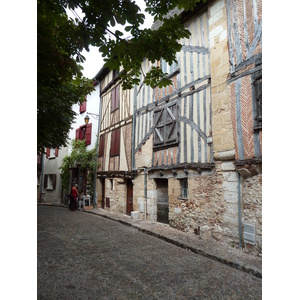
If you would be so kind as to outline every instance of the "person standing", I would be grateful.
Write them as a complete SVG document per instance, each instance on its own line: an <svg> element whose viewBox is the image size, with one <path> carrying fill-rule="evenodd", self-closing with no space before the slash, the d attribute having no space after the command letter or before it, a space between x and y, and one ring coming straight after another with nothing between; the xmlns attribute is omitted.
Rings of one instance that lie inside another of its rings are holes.
<svg viewBox="0 0 300 300"><path fill-rule="evenodd" d="M79 194L78 191L78 185L76 184L72 187L71 191L71 195L70 206L71 211L74 211L76 208L76 200Z"/></svg>

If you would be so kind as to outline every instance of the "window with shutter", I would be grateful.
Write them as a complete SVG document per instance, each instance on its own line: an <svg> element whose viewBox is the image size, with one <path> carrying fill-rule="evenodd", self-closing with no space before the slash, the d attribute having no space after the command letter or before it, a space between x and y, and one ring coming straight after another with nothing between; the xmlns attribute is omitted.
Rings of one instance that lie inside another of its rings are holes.
<svg viewBox="0 0 300 300"><path fill-rule="evenodd" d="M80 105L80 110L79 108L80 113L82 113L86 111L86 105L87 101L85 101L81 104ZM87 99L87 96L84 97Z"/></svg>
<svg viewBox="0 0 300 300"><path fill-rule="evenodd" d="M171 103L164 106L156 108L154 111L154 131L153 138L154 136L153 145L154 149L162 148L172 146L178 143L178 108L177 103Z"/></svg>
<svg viewBox="0 0 300 300"><path fill-rule="evenodd" d="M112 88L111 95L111 112L112 112L118 109L119 107L120 88L120 85L117 85L113 90Z"/></svg>
<svg viewBox="0 0 300 300"><path fill-rule="evenodd" d="M120 153L120 128L116 129L117 130L112 131L111 138L111 142L110 155L111 157L116 156L118 156Z"/></svg>
<svg viewBox="0 0 300 300"><path fill-rule="evenodd" d="M47 148L47 150L46 157L50 159L53 159L57 157L58 155L58 148Z"/></svg>
<svg viewBox="0 0 300 300"><path fill-rule="evenodd" d="M103 157L104 155L105 139L105 134L103 134L100 136L99 151L99 157Z"/></svg>
<svg viewBox="0 0 300 300"><path fill-rule="evenodd" d="M79 138L79 140L86 140L86 145L90 145L91 144L92 132L92 123L89 124L80 126L77 130L76 128L76 142Z"/></svg>
<svg viewBox="0 0 300 300"><path fill-rule="evenodd" d="M255 98L254 109L253 113L254 115L254 129L261 129L262 127L262 72L261 70L254 73L253 77L254 93L255 93L254 100Z"/></svg>

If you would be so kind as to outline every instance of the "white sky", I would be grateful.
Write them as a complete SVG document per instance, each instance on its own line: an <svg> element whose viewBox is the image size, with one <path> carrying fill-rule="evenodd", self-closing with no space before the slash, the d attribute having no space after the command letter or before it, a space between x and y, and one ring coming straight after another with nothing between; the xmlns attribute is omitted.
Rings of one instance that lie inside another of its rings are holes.
<svg viewBox="0 0 300 300"><path fill-rule="evenodd" d="M104 63L103 59L101 54L96 47L90 47L90 51L88 52L84 50L82 53L85 57L86 61L82 64L84 68L83 73L84 76L90 79L92 79L98 72L102 67ZM144 0L136 0L137 5L140 7L142 11L145 15L145 21L141 28L150 28L152 25L153 21L153 17L149 15L150 14L144 12L145 6ZM117 29L123 32L125 37L129 34L123 30L122 31L122 26L117 26L113 29L115 30ZM74 17L71 13L69 16ZM80 13L76 11L78 14Z"/></svg>

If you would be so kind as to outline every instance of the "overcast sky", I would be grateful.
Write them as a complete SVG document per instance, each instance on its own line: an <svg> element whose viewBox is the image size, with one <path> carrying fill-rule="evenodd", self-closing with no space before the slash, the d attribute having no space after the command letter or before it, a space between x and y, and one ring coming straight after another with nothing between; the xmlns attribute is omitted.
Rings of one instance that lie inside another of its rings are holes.
<svg viewBox="0 0 300 300"><path fill-rule="evenodd" d="M102 67L104 63L101 54L96 47L90 47L90 51L89 52L85 51L84 50L82 54L85 56L86 60L84 64L83 65L84 68L83 73L84 76L91 79L95 76ZM153 17L148 14L144 12L145 6L144 0L136 0L137 5L142 9L142 11L145 15L145 21L141 28L150 28L153 22ZM128 33L120 29L123 27L116 27L114 28L124 32L124 36L126 33L128 36Z"/></svg>

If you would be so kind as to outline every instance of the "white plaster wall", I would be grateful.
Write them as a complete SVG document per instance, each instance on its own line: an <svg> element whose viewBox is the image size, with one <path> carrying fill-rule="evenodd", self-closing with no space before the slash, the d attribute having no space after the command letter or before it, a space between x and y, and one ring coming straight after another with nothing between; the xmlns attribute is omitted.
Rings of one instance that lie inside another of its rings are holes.
<svg viewBox="0 0 300 300"><path fill-rule="evenodd" d="M58 152L58 156L53 158L46 158L46 157L45 153L43 158L44 162L43 178L42 187L42 193L45 193L42 197L42 202L51 203L61 203L62 199L61 194L62 190L61 181L61 175L60 177L61 170L58 168L62 165L63 159L67 154L68 152L68 148L66 147L62 147L64 148L60 148ZM55 190L50 190L44 189L44 182L45 174L56 174L56 186Z"/></svg>
<svg viewBox="0 0 300 300"><path fill-rule="evenodd" d="M74 104L72 107L73 111L77 112L77 117L75 121L72 125L72 127L69 133L69 135L70 141L76 138L76 129L85 124L84 119L87 113L91 113L99 115L99 104L100 98L99 93L100 85L98 84L95 88L95 90L89 95L87 95L87 98L86 111L80 114L79 110L80 106L79 104ZM91 115L88 116L90 117L89 121L92 125L92 133L91 144L87 146L87 150L90 150L95 146L97 138L98 124L98 120L94 117ZM70 155L72 150L70 146L69 148L68 155Z"/></svg>

